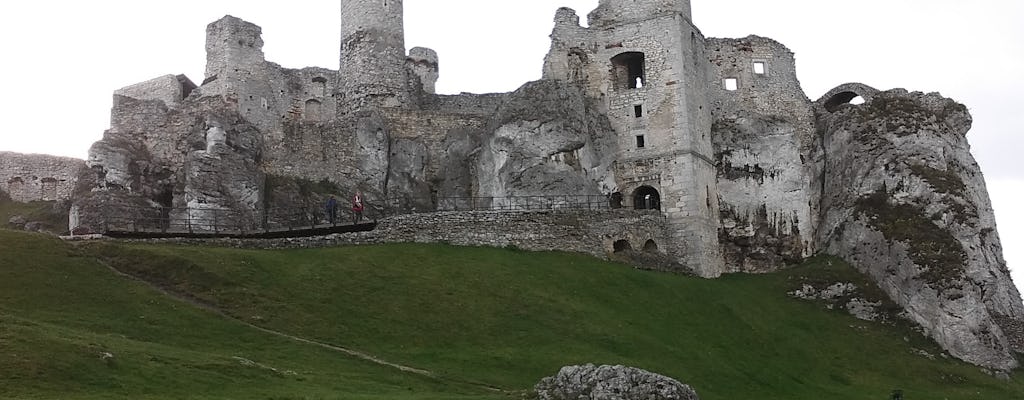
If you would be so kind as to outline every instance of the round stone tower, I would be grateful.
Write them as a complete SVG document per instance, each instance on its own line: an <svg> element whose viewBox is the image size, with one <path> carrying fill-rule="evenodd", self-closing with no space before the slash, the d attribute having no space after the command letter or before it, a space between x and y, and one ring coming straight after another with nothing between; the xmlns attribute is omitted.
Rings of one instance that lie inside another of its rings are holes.
<svg viewBox="0 0 1024 400"><path fill-rule="evenodd" d="M341 43L339 76L339 113L345 113L368 107L400 107L406 103L408 96L406 69L406 57L404 35L403 0L341 0Z"/></svg>

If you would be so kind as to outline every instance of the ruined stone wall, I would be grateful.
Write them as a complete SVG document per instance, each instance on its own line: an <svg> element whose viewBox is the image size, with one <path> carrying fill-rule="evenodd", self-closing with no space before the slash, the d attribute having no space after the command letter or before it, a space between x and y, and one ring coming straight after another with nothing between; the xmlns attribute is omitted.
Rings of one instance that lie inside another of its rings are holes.
<svg viewBox="0 0 1024 400"><path fill-rule="evenodd" d="M180 106L182 100L188 96L196 87L188 78L183 75L165 75L151 80L135 84L115 91L113 95L129 97L141 100L158 100L163 101L168 107L176 107Z"/></svg>
<svg viewBox="0 0 1024 400"><path fill-rule="evenodd" d="M439 60L436 51L428 48L419 47L415 47L409 50L409 54L407 58L407 66L410 74L418 79L421 90L426 94L436 94L436 83L439 78Z"/></svg>
<svg viewBox="0 0 1024 400"><path fill-rule="evenodd" d="M8 194L12 200L20 202L41 201L62 201L70 199L79 173L85 166L85 162L79 159L35 154L25 154L9 152L0 152L0 190Z"/></svg>
<svg viewBox="0 0 1024 400"><path fill-rule="evenodd" d="M742 39L708 39L707 56L710 62L711 107L714 120L712 131L718 175L718 187L722 202L720 239L729 272L767 272L798 262L814 253L814 236L818 212L819 180L815 160L817 156L813 109L797 81L793 54L782 44L767 38L750 36Z"/></svg>
<svg viewBox="0 0 1024 400"><path fill-rule="evenodd" d="M236 104L239 112L262 132L268 144L285 140L286 125L302 122L323 122L335 119L338 109L337 97L339 76L337 71L321 68L288 69L266 61L262 49L263 44L261 27L229 15L207 26L207 66L206 79L200 89L203 96L219 96ZM287 157L292 154L279 154L270 148L266 155L269 161Z"/></svg>

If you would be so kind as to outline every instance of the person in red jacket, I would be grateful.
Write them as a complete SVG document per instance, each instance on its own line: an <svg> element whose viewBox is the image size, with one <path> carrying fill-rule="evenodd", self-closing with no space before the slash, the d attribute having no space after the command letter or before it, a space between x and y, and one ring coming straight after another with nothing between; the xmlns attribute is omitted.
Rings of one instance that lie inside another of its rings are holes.
<svg viewBox="0 0 1024 400"><path fill-rule="evenodd" d="M356 192L355 196L353 197L352 204L353 222L354 224L358 223L362 220L362 216L364 208L362 196L360 192Z"/></svg>

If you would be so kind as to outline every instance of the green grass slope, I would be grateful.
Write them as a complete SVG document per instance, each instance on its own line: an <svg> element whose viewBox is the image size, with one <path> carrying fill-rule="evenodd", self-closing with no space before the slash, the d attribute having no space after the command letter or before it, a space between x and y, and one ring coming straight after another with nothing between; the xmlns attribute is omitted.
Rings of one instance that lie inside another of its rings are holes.
<svg viewBox="0 0 1024 400"><path fill-rule="evenodd" d="M182 301L176 301L140 283L119 276L93 259L79 257L67 245L43 236L0 230L0 399L420 399L485 398L491 391L417 376L258 331Z"/></svg>
<svg viewBox="0 0 1024 400"><path fill-rule="evenodd" d="M67 210L58 210L59 206L57 202L49 201L36 201L28 203L13 202L6 193L0 191L0 229L8 227L8 223L11 217L16 216L21 216L25 218L27 222L41 222L43 225L43 230L59 234L66 232L68 228L68 217Z"/></svg>
<svg viewBox="0 0 1024 400"><path fill-rule="evenodd" d="M781 274L732 276L711 280L642 271L577 255L434 245L390 245L309 250L261 251L203 247L102 243L74 247L35 236L0 232L0 387L17 394L7 398L285 398L515 398L481 388L488 385L510 391L524 390L564 365L582 363L627 364L669 375L693 386L704 400L759 399L886 399L893 388L903 389L906 399L1024 399L1024 383L998 381L970 365L940 357L933 361L916 354L917 349L939 354L935 346L908 329L867 322L785 295L805 280L863 279L843 264L826 258ZM437 378L424 378L261 332L246 323L368 353L388 361L431 371ZM235 319L208 312L107 270L95 258L185 297L220 309ZM256 362L268 368L245 366L237 357ZM102 360L103 352L114 353L114 359Z"/></svg>

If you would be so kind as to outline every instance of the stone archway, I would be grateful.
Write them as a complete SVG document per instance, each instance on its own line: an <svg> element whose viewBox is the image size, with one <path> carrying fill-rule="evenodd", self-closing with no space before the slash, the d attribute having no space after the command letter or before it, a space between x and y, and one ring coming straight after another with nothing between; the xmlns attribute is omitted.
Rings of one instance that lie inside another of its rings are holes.
<svg viewBox="0 0 1024 400"><path fill-rule="evenodd" d="M639 210L661 210L660 199L660 193L654 188L650 186L641 186L634 191L633 200L634 209Z"/></svg>
<svg viewBox="0 0 1024 400"><path fill-rule="evenodd" d="M849 104L855 99L859 97L866 102L870 101L879 91L867 85L859 83L846 83L831 90L820 98L816 103L821 105L827 111L831 113L837 111L844 105Z"/></svg>

